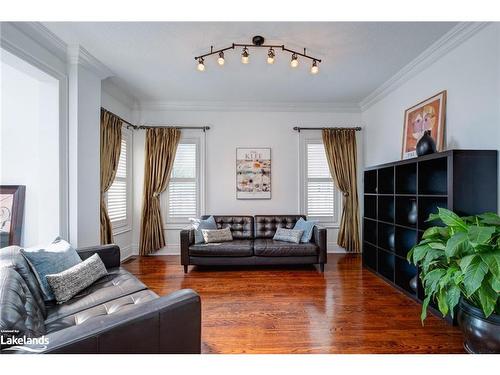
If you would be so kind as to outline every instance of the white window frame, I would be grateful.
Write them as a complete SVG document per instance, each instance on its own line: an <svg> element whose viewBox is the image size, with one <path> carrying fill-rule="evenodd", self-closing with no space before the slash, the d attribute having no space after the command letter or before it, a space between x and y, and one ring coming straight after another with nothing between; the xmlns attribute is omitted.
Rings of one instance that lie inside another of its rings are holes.
<svg viewBox="0 0 500 375"><path fill-rule="evenodd" d="M197 198L196 217L198 217L205 214L206 189L205 184L206 179L205 175L206 153L205 155L206 143L206 134L197 130L183 130L179 144L186 143L195 143L197 152L196 157L196 178ZM171 218L168 213L168 199L169 193L168 186L164 193L161 194L160 201L162 213L164 221L165 230L174 229L184 229L189 222L189 218Z"/></svg>
<svg viewBox="0 0 500 375"><path fill-rule="evenodd" d="M132 230L132 201L133 189L132 166L133 140L133 135L132 130L128 129L124 126L122 126L122 139L126 140L127 148L126 171L127 175L125 180L126 184L127 193L126 202L126 220L114 221L116 222L111 221L113 235L118 235ZM106 195L106 205L107 203L107 193Z"/></svg>
<svg viewBox="0 0 500 375"><path fill-rule="evenodd" d="M299 140L299 164L300 168L299 175L299 180L300 200L299 204L301 213L307 215L307 185L308 181L307 176L307 144L323 144L321 132L307 131L309 132L300 133ZM330 220L327 220L323 217L308 217L308 219L314 220L318 220L320 225L329 228L339 228L342 210L342 195L339 189L334 185L334 210L333 215Z"/></svg>

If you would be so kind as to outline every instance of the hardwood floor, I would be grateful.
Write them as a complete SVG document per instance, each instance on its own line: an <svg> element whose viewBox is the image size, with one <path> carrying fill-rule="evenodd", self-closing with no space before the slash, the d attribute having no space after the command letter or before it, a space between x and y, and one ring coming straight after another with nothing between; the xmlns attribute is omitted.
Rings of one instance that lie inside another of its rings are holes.
<svg viewBox="0 0 500 375"><path fill-rule="evenodd" d="M161 296L182 288L192 288L200 294L202 302L202 353L463 353L462 336L460 330L431 315L426 321L423 328L420 322L420 305L392 287L361 266L361 257L352 255L330 254L324 275L320 273L312 266L289 267L205 268L190 266L188 274L184 274L178 256L154 256L137 258L127 262L123 265Z"/></svg>

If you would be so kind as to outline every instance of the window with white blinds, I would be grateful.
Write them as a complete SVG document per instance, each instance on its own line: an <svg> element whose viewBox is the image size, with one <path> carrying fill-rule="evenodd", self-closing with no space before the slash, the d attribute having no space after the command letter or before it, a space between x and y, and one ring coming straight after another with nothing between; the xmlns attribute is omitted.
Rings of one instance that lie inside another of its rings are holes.
<svg viewBox="0 0 500 375"><path fill-rule="evenodd" d="M167 223L185 223L190 218L199 216L199 175L198 152L198 143L193 141L181 141L178 146L169 185L166 193L167 197Z"/></svg>
<svg viewBox="0 0 500 375"><path fill-rule="evenodd" d="M120 157L115 178L112 185L107 192L107 208L109 217L112 224L113 230L129 226L129 211L130 183L131 177L129 171L130 132L122 131L122 135Z"/></svg>
<svg viewBox="0 0 500 375"><path fill-rule="evenodd" d="M335 188L331 177L323 143L320 141L311 141L306 142L305 187L305 200L306 216L326 222L333 222L335 214Z"/></svg>

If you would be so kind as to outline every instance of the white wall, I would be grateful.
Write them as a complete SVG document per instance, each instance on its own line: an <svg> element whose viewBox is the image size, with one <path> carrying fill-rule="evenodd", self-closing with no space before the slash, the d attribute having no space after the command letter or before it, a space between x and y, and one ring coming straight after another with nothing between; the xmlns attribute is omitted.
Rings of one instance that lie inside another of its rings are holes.
<svg viewBox="0 0 500 375"><path fill-rule="evenodd" d="M206 214L295 214L300 212L299 203L299 134L291 129L295 126L314 127L333 125L359 125L362 116L358 113L283 112L249 111L245 112L180 110L161 111L155 110L143 110L139 115L139 122L150 124L203 126L208 124L211 128L206 134ZM235 196L235 163L236 147L270 147L272 160L272 200L237 200ZM134 137L134 237L135 251L139 242L139 233L144 164L144 131L136 131ZM167 248L158 253L179 253L179 230L167 230ZM330 250L335 250L336 230L330 229L328 236Z"/></svg>
<svg viewBox="0 0 500 375"><path fill-rule="evenodd" d="M443 90L447 90L446 133L446 148L479 149L499 149L500 143L500 25L495 23L487 26L469 39L445 55L423 71L406 82L387 96L363 112L362 116L366 129L364 151L364 165L369 166L400 159L404 111L415 104Z"/></svg>
<svg viewBox="0 0 500 375"><path fill-rule="evenodd" d="M31 246L52 241L56 236L60 235L59 142L59 94L58 82L53 78L4 51L3 50L1 66L1 125L0 184L25 185L26 189L23 229L21 245Z"/></svg>

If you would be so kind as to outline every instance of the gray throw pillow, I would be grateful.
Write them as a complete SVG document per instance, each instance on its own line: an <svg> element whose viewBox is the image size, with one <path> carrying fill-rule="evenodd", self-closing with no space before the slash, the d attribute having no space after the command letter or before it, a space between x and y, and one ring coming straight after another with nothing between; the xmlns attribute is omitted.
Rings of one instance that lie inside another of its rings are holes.
<svg viewBox="0 0 500 375"><path fill-rule="evenodd" d="M216 230L202 229L203 236L205 241L205 243L214 243L232 241L233 239L231 231L229 226L219 230Z"/></svg>
<svg viewBox="0 0 500 375"><path fill-rule="evenodd" d="M78 293L92 284L101 277L107 275L107 271L104 264L97 253L82 262L58 274L51 274L46 276L48 282L54 293L57 303L64 303L70 299Z"/></svg>
<svg viewBox="0 0 500 375"><path fill-rule="evenodd" d="M217 225L213 216L211 216L206 219L195 219L193 218L189 219L195 231L195 242L196 244L205 243L202 231L202 229L211 229L215 230L217 229Z"/></svg>
<svg viewBox="0 0 500 375"><path fill-rule="evenodd" d="M287 242L298 243L300 242L302 236L304 231L302 230L298 230L282 228L277 228L277 229L273 238L274 240Z"/></svg>
<svg viewBox="0 0 500 375"><path fill-rule="evenodd" d="M301 240L302 243L309 243L312 237L314 226L319 222L317 221L310 221L312 220L307 221L302 218L300 218L296 223L293 229L296 230L303 230L303 234Z"/></svg>
<svg viewBox="0 0 500 375"><path fill-rule="evenodd" d="M58 236L52 243L44 247L36 247L21 249L20 251L29 264L38 281L45 301L51 301L55 298L53 293L47 282L46 275L59 273L76 265L82 262L81 258L73 247L67 242Z"/></svg>

